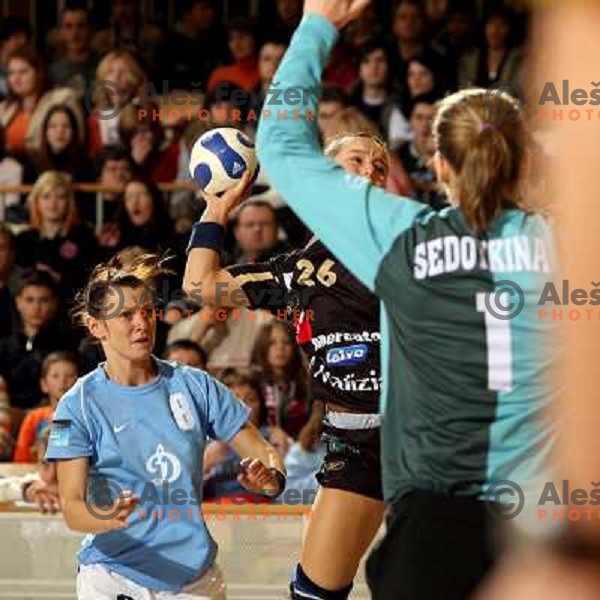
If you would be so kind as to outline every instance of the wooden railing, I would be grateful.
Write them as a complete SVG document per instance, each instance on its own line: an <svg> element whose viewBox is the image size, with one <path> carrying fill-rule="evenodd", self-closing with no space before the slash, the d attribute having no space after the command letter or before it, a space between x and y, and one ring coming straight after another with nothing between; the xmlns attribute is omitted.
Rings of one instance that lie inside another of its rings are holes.
<svg viewBox="0 0 600 600"><path fill-rule="evenodd" d="M75 192L81 192L91 194L95 194L96 212L96 231L99 232L102 227L104 219L102 195L106 193L113 194L123 192L124 188L121 186L109 186L99 183L92 182L88 183L75 183L71 186ZM33 185L0 185L0 222L5 221L6 207L6 194L29 194L33 188ZM158 189L165 195L175 192L182 191L195 192L198 188L194 182L190 181L175 181L173 182L157 184Z"/></svg>

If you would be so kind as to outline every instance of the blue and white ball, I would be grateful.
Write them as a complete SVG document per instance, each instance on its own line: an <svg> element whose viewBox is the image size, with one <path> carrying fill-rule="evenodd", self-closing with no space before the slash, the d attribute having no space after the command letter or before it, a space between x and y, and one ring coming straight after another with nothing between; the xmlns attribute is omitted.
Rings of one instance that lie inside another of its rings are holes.
<svg viewBox="0 0 600 600"><path fill-rule="evenodd" d="M211 194L220 194L235 186L248 169L253 173L252 182L256 179L259 169L256 156L254 144L245 134L234 128L224 127L210 130L197 139L192 148L189 167L191 176L201 189Z"/></svg>

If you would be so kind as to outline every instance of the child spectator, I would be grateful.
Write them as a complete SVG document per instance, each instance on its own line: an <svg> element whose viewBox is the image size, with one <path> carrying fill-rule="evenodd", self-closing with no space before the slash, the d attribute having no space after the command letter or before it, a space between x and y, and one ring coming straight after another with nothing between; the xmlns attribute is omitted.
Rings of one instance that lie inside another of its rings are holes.
<svg viewBox="0 0 600 600"><path fill-rule="evenodd" d="M29 158L37 173L42 173L46 171L62 171L69 174L74 181L89 182L92 176L92 165L87 155L85 133L81 128L74 112L68 105L55 105L48 111L42 125L40 149L29 153Z"/></svg>
<svg viewBox="0 0 600 600"><path fill-rule="evenodd" d="M165 360L174 361L206 371L207 358L206 354L202 347L197 343L191 340L185 339L181 339L169 344L165 350L164 356Z"/></svg>
<svg viewBox="0 0 600 600"><path fill-rule="evenodd" d="M228 25L228 45L234 64L219 67L212 72L208 82L208 88L210 92L215 91L219 83L229 83L243 90L252 90L260 84L258 69L256 35L253 25L246 19L234 19Z"/></svg>
<svg viewBox="0 0 600 600"><path fill-rule="evenodd" d="M24 273L16 293L15 301L20 320L19 328L8 337L0 341L0 375L6 382L11 407L19 409L27 409L37 405L42 395L39 385L41 365L45 357L52 352L63 350L75 350L75 343L73 333L67 324L57 316L57 296L56 283L50 274L45 271L31 270Z"/></svg>
<svg viewBox="0 0 600 600"><path fill-rule="evenodd" d="M276 321L263 325L257 336L252 354L252 364L261 370L261 390L266 402L268 425L281 427L289 436L296 438L307 420L309 403L308 374L299 348L295 342L292 330L286 323Z"/></svg>
<svg viewBox="0 0 600 600"><path fill-rule="evenodd" d="M56 171L47 171L38 178L29 196L30 218L31 228L16 237L16 263L25 268L32 267L48 271L58 284L61 297L66 300L72 300L75 293L82 285L96 257L97 245L92 231L85 225L79 224L77 214L71 180L67 174Z"/></svg>
<svg viewBox="0 0 600 600"><path fill-rule="evenodd" d="M34 409L28 413L21 425L14 452L13 461L19 463L32 463L37 461L36 451L41 433L48 428L57 405L61 397L76 382L78 375L78 367L75 356L67 352L55 352L48 355L42 363L41 371L40 386L48 401L48 405Z"/></svg>

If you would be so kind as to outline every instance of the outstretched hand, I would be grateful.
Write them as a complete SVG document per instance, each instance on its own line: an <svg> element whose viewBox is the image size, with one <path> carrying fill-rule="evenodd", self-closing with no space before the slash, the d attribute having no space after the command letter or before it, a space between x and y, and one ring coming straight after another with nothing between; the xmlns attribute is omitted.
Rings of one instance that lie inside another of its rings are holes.
<svg viewBox="0 0 600 600"><path fill-rule="evenodd" d="M206 203L206 210L201 220L205 221L217 222L225 225L231 212L245 200L250 194L252 186L252 172L246 170L236 185L219 196L206 192L202 192L202 196Z"/></svg>
<svg viewBox="0 0 600 600"><path fill-rule="evenodd" d="M305 0L304 9L304 14L318 14L328 19L337 29L341 29L349 23L357 18L368 4L371 0Z"/></svg>

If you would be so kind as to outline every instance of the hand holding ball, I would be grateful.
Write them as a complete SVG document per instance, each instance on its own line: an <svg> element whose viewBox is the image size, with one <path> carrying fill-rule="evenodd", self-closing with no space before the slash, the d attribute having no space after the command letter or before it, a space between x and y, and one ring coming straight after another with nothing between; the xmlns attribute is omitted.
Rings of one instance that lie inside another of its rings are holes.
<svg viewBox="0 0 600 600"><path fill-rule="evenodd" d="M246 171L251 172L251 182L255 180L258 175L259 169L253 142L242 132L234 128L216 128L205 133L197 140L192 148L189 167L191 176L203 191L213 195L220 194L236 186Z"/></svg>

